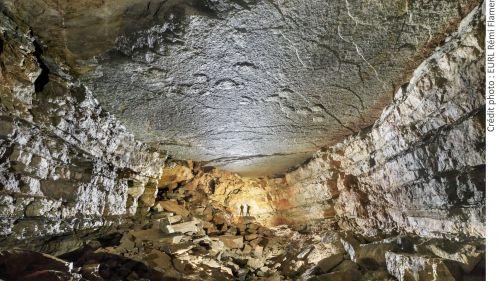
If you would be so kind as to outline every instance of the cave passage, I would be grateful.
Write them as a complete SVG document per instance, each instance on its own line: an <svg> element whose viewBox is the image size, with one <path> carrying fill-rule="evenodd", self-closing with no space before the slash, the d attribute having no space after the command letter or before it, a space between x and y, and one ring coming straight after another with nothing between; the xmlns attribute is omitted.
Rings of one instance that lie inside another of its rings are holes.
<svg viewBox="0 0 500 281"><path fill-rule="evenodd" d="M100 1L0 0L0 280L207 280L452 281L485 281L485 94L484 5L481 1L333 0L202 0Z"/></svg>

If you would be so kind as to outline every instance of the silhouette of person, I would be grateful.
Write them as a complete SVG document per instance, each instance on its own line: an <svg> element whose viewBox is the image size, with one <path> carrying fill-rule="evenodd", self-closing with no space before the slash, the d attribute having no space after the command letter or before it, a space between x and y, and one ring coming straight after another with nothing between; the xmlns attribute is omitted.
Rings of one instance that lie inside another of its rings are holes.
<svg viewBox="0 0 500 281"><path fill-rule="evenodd" d="M244 206L242 205L240 205L240 216L244 216Z"/></svg>
<svg viewBox="0 0 500 281"><path fill-rule="evenodd" d="M250 210L251 206L249 205L245 205L247 206L246 211L246 216L250 216Z"/></svg>
<svg viewBox="0 0 500 281"><path fill-rule="evenodd" d="M243 216L246 216L248 211L248 206L245 202L245 204L243 204Z"/></svg>

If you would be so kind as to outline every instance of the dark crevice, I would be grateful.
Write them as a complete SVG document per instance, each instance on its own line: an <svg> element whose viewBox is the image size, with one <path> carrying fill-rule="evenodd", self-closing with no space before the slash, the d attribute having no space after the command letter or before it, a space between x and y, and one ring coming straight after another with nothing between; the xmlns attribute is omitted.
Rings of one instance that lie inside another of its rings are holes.
<svg viewBox="0 0 500 281"><path fill-rule="evenodd" d="M43 52L41 45L36 41L33 42L35 49L35 50L34 54L41 69L41 72L37 79L34 81L35 92L39 92L43 91L44 86L49 82L49 70L45 63L44 63L42 58Z"/></svg>
<svg viewBox="0 0 500 281"><path fill-rule="evenodd" d="M0 73L2 73L4 71L5 67L3 61L2 62L1 57L3 53L4 48L3 45L4 47L4 42L2 38L0 36Z"/></svg>
<svg viewBox="0 0 500 281"><path fill-rule="evenodd" d="M201 14L210 18L217 19L221 19L218 15L216 9L212 6L214 5L207 0L197 0L192 4L193 8Z"/></svg>

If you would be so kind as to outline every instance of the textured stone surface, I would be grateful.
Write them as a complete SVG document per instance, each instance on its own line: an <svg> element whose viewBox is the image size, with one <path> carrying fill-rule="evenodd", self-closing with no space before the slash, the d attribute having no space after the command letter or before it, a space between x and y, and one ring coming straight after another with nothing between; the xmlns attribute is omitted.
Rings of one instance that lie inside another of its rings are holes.
<svg viewBox="0 0 500 281"><path fill-rule="evenodd" d="M468 274L473 271L485 256L485 250L484 245L473 243L464 244L446 240L438 240L436 241L431 239L415 246L416 251L448 260L456 262L462 269L462 271Z"/></svg>
<svg viewBox="0 0 500 281"><path fill-rule="evenodd" d="M10 16L0 12L0 251L0 272L0 279L21 276L38 280L63 278L76 280L184 278L190 280L301 280L481 280L484 276L485 189L484 184L484 36L481 11L476 8L413 74L410 81L398 89L391 104L378 116L379 109L390 101L388 96L445 32L451 29L470 7L464 1L423 3L371 1L287 1L192 1L138 2L134 0L109 2L0 1ZM250 178L205 165L209 163L251 174L270 174L291 166L315 149L376 119L375 123L337 144L318 151L311 160L281 177ZM165 160L161 153L140 142L94 100L94 93L142 139L176 151L178 156L194 155L209 162ZM82 247L57 259L40 253L10 250L13 246L58 254ZM358 106L339 88L354 94L362 106L354 113L345 109ZM319 54L329 67L317 68L314 57ZM331 61L319 49L335 54L336 61ZM36 268L27 268L19 260L24 258ZM35 32L20 22L24 19Z"/></svg>
<svg viewBox="0 0 500 281"><path fill-rule="evenodd" d="M82 77L105 108L114 114L141 140L157 144L177 158L199 160L233 171L256 175L280 173L310 157L320 147L333 144L362 127L372 124L384 106L389 103L393 92L430 51L479 0L444 1L377 1L317 0L313 1L241 0L142 1L138 0L115 1L87 0L60 3L46 0L31 0L13 1L3 0L5 8L30 25L48 49L54 60L68 65L73 71L86 74Z"/></svg>
<svg viewBox="0 0 500 281"><path fill-rule="evenodd" d="M460 280L460 276L456 272L457 265L442 259L412 254L400 254L388 252L386 255L387 263L387 268L390 274L396 277L400 281L412 280L427 281L436 280L451 281Z"/></svg>
<svg viewBox="0 0 500 281"><path fill-rule="evenodd" d="M283 184L268 190L260 189L266 206L275 213L274 223L293 222L306 222L331 216L339 219L339 226L346 229L356 230L372 237L380 233L405 232L431 237L443 235L485 237L485 185L484 180L485 160L484 109L484 72L483 27L480 9L476 9L461 24L456 34L452 37L417 69L409 83L398 90L393 103L385 109L374 125L336 145L317 153L313 159L293 172L286 174ZM235 202L239 195L233 195Z"/></svg>
<svg viewBox="0 0 500 281"><path fill-rule="evenodd" d="M2 269L0 272L0 278L5 278L5 280L38 280L42 281L47 280L81 280L82 276L73 271L73 264L49 255L30 251L14 250L0 252L0 266Z"/></svg>
<svg viewBox="0 0 500 281"><path fill-rule="evenodd" d="M133 136L113 117L102 109L89 90L54 65L47 65L42 56L41 51L28 29L22 25L18 26L8 17L0 13L0 94L0 235L1 247L20 246L31 248L41 247L47 252L64 250L66 246L55 243L44 244L45 240L55 236L73 235L76 230L82 235L99 228L105 229L124 222L126 217L135 214L139 199L148 185L156 185L164 162L161 154L134 140ZM73 245L68 241L69 250L82 242L75 240Z"/></svg>

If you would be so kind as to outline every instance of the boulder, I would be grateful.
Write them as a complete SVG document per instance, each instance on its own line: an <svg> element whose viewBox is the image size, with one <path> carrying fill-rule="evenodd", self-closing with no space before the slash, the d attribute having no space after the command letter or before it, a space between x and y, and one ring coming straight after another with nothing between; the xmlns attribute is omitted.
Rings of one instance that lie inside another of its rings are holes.
<svg viewBox="0 0 500 281"><path fill-rule="evenodd" d="M211 207L206 207L203 211L204 220L208 222L212 221L213 219L213 208Z"/></svg>
<svg viewBox="0 0 500 281"><path fill-rule="evenodd" d="M456 261L466 274L470 273L485 256L485 247L480 243L475 244L459 243L458 242L441 239L439 240L431 240L416 246L416 250L421 253L431 254L441 258Z"/></svg>
<svg viewBox="0 0 500 281"><path fill-rule="evenodd" d="M353 261L366 268L374 270L380 267L385 267L386 261L385 254L389 251L394 251L397 249L397 245L390 243L373 243L369 244L360 244L354 251L354 257Z"/></svg>
<svg viewBox="0 0 500 281"><path fill-rule="evenodd" d="M163 218L155 219L152 220L153 227L151 228L157 229L161 229L165 227L165 225L168 225L177 223L181 221L182 219L182 217L178 215L173 215L171 216L167 216Z"/></svg>
<svg viewBox="0 0 500 281"><path fill-rule="evenodd" d="M246 243L242 251L243 254L250 254L252 251L253 250L251 246L247 244Z"/></svg>
<svg viewBox="0 0 500 281"><path fill-rule="evenodd" d="M227 248L232 249L242 249L244 246L243 236L225 235L218 237L220 241L222 241Z"/></svg>
<svg viewBox="0 0 500 281"><path fill-rule="evenodd" d="M238 233L238 229L235 227L230 227L227 231L226 230L227 234L233 235L237 235Z"/></svg>
<svg viewBox="0 0 500 281"><path fill-rule="evenodd" d="M249 258L247 262L247 266L253 269L259 269L265 266L265 260L263 259L253 258Z"/></svg>
<svg viewBox="0 0 500 281"><path fill-rule="evenodd" d="M459 265L456 262L433 257L415 254L402 253L386 252L386 258L387 268L388 272L400 281L450 281L461 280Z"/></svg>
<svg viewBox="0 0 500 281"><path fill-rule="evenodd" d="M189 238L183 235L172 235L174 236L170 236L158 239L158 242L161 244L178 244L183 242Z"/></svg>
<svg viewBox="0 0 500 281"><path fill-rule="evenodd" d="M344 260L337 266L332 270L335 271L359 271L359 265L354 262L350 260Z"/></svg>
<svg viewBox="0 0 500 281"><path fill-rule="evenodd" d="M254 248L254 256L259 257L260 257L264 254L263 253L264 248L262 246L258 245L257 244Z"/></svg>
<svg viewBox="0 0 500 281"><path fill-rule="evenodd" d="M351 260L356 261L356 257L355 257L357 249L359 248L360 242L350 234L345 234L339 239L342 244L346 253L350 256Z"/></svg>
<svg viewBox="0 0 500 281"><path fill-rule="evenodd" d="M297 256L298 259L303 259L307 257L312 250L313 250L314 246L310 245L308 246L300 252Z"/></svg>
<svg viewBox="0 0 500 281"><path fill-rule="evenodd" d="M257 247L255 246L262 244L260 243L264 241L264 239L263 239L259 237L259 238L253 240L249 242L252 247Z"/></svg>
<svg viewBox="0 0 500 281"><path fill-rule="evenodd" d="M160 225L160 227L161 231L168 234L179 233L195 233L199 231L200 231L200 229L198 225L200 223L197 221L190 221L188 222L181 223L175 224L169 224L165 223Z"/></svg>
<svg viewBox="0 0 500 281"><path fill-rule="evenodd" d="M222 241L218 240L211 239L210 246L210 252L215 255L225 250L225 245Z"/></svg>
<svg viewBox="0 0 500 281"><path fill-rule="evenodd" d="M144 257L143 260L150 266L156 270L163 273L169 279L179 279L182 275L174 268L171 257L163 252L156 250L152 250L150 254Z"/></svg>
<svg viewBox="0 0 500 281"><path fill-rule="evenodd" d="M188 217L190 214L190 213L186 208L179 204L178 204L176 200L170 200L166 201L160 201L159 203L160 205L163 209L176 214L184 217Z"/></svg>
<svg viewBox="0 0 500 281"><path fill-rule="evenodd" d="M0 275L7 280L38 280L42 281L59 280L79 280L73 271L73 263L70 263L50 255L36 252L21 250L9 250L0 252Z"/></svg>
<svg viewBox="0 0 500 281"><path fill-rule="evenodd" d="M202 227L206 232L209 235L217 233L218 231L215 225L212 223L206 221L202 221Z"/></svg>
<svg viewBox="0 0 500 281"><path fill-rule="evenodd" d="M257 234L248 234L250 235L245 235L244 238L246 241L251 241L259 237L259 235Z"/></svg>
<svg viewBox="0 0 500 281"><path fill-rule="evenodd" d="M169 163L171 164L164 167L162 176L158 183L158 189L167 188L172 189L176 187L178 182L186 181L192 179L194 175L193 174L191 168L181 164L177 163Z"/></svg>
<svg viewBox="0 0 500 281"><path fill-rule="evenodd" d="M302 277L303 280L320 281L354 281L361 280L361 274L359 270L357 265L353 262L349 260L344 260L330 272L328 273L321 272L321 270L318 265L314 268L308 270Z"/></svg>
<svg viewBox="0 0 500 281"><path fill-rule="evenodd" d="M213 223L217 225L225 224L227 220L227 219L224 213L220 212L216 212L214 216L213 217Z"/></svg>
<svg viewBox="0 0 500 281"><path fill-rule="evenodd" d="M174 216L169 216L165 218L167 219L170 224L174 224L180 222L182 220L182 216L178 215L172 215Z"/></svg>
<svg viewBox="0 0 500 281"><path fill-rule="evenodd" d="M327 273L329 272L335 267L341 263L344 259L344 255L342 254L334 254L318 262L317 267L321 270L319 271L323 273Z"/></svg>

